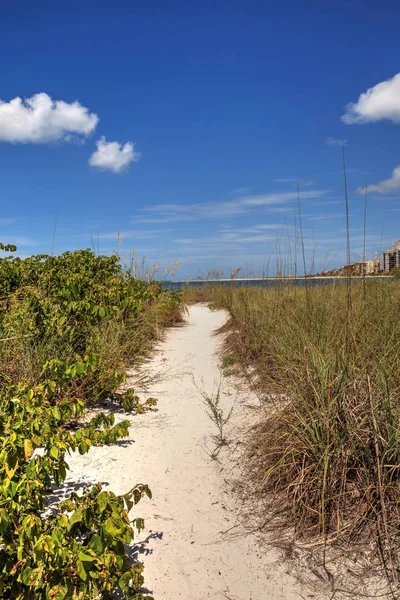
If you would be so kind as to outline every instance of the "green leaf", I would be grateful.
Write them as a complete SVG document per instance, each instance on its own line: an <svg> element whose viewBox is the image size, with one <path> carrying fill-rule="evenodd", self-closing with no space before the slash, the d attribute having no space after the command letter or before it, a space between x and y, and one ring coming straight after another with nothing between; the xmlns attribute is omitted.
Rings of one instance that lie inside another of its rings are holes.
<svg viewBox="0 0 400 600"><path fill-rule="evenodd" d="M59 517L58 522L59 526L63 528L67 528L69 523L68 517L64 514Z"/></svg>
<svg viewBox="0 0 400 600"><path fill-rule="evenodd" d="M84 567L84 565L79 559L76 564L76 569L80 578L84 581L88 580L87 579L87 573Z"/></svg>
<svg viewBox="0 0 400 600"><path fill-rule="evenodd" d="M139 534L142 530L144 530L145 525L144 524L144 519L142 518L137 518L132 521L132 525L135 526Z"/></svg>
<svg viewBox="0 0 400 600"><path fill-rule="evenodd" d="M128 571L122 575L119 580L118 583L119 588L126 593L129 589L129 584L132 578L132 575L130 571Z"/></svg>
<svg viewBox="0 0 400 600"><path fill-rule="evenodd" d="M101 492L98 497L97 500L97 502L100 513L104 512L108 504L108 498L106 493L105 492Z"/></svg>
<svg viewBox="0 0 400 600"><path fill-rule="evenodd" d="M134 506L134 502L131 499L129 494L127 494L123 497L127 507L127 508L128 513L132 508Z"/></svg>
<svg viewBox="0 0 400 600"><path fill-rule="evenodd" d="M82 511L81 509L77 509L71 516L69 520L71 526L74 524L82 521Z"/></svg>
<svg viewBox="0 0 400 600"><path fill-rule="evenodd" d="M96 557L94 557L81 551L81 552L78 553L78 558L83 562L92 562L94 561Z"/></svg>
<svg viewBox="0 0 400 600"><path fill-rule="evenodd" d="M28 587L31 579L32 569L28 566L23 570L21 578L23 583Z"/></svg>
<svg viewBox="0 0 400 600"><path fill-rule="evenodd" d="M104 531L109 535L112 537L116 537L122 533L122 530L119 525L115 518L110 517L105 521L104 526Z"/></svg>
<svg viewBox="0 0 400 600"><path fill-rule="evenodd" d="M104 548L103 543L100 536L98 534L94 534L89 543L88 547L98 554L99 555L103 552Z"/></svg>
<svg viewBox="0 0 400 600"><path fill-rule="evenodd" d="M49 452L50 456L56 459L58 459L59 455L59 448L56 446L52 446Z"/></svg>
<svg viewBox="0 0 400 600"><path fill-rule="evenodd" d="M80 362L76 364L76 374L78 375L82 375L85 371L85 364Z"/></svg>
<svg viewBox="0 0 400 600"><path fill-rule="evenodd" d="M61 413L58 407L59 406L54 406L52 410L52 413L55 419L60 420L61 418Z"/></svg>
<svg viewBox="0 0 400 600"><path fill-rule="evenodd" d="M92 579L99 579L99 575L98 571L95 571L91 570L90 569L89 574Z"/></svg>

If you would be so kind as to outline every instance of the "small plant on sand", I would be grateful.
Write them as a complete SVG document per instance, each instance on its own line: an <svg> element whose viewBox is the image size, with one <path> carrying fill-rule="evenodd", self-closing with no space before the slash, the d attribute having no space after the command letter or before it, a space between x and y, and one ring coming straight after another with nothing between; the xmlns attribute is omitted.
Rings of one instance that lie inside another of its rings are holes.
<svg viewBox="0 0 400 600"><path fill-rule="evenodd" d="M194 383L202 398L205 406L207 414L217 428L217 434L213 438L216 447L210 454L213 459L217 459L219 453L222 447L227 445L228 443L226 436L225 427L233 414L234 404L226 414L220 404L223 384L223 376L221 372L218 381L213 383L213 389L211 395L206 392L204 385L204 381L202 379L202 389L194 382Z"/></svg>

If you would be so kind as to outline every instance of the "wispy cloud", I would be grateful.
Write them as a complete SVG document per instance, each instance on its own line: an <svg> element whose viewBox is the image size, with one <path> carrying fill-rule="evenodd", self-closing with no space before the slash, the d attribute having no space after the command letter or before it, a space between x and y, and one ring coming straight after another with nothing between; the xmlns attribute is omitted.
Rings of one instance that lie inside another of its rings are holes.
<svg viewBox="0 0 400 600"><path fill-rule="evenodd" d="M349 124L360 124L379 121L384 119L393 121L395 123L400 123L400 72L392 78L377 84L360 95L357 102L348 104L345 113L341 118L344 123Z"/></svg>
<svg viewBox="0 0 400 600"><path fill-rule="evenodd" d="M246 235L242 234L241 236L238 232L231 232L222 234L220 238L220 243L227 243L236 245L241 244L264 244L276 240L276 234L268 234L255 231Z"/></svg>
<svg viewBox="0 0 400 600"><path fill-rule="evenodd" d="M0 218L0 226L3 225L11 225L15 223L19 219L15 218Z"/></svg>
<svg viewBox="0 0 400 600"><path fill-rule="evenodd" d="M273 179L270 181L277 183L295 183L299 180L296 178L276 178L278 179Z"/></svg>
<svg viewBox="0 0 400 600"><path fill-rule="evenodd" d="M124 230L118 231L119 230L100 234L96 234L96 239L98 238L104 240L112 240L117 241L118 239L122 240L127 239L151 239L156 238L162 233L166 233L168 230Z"/></svg>
<svg viewBox="0 0 400 600"><path fill-rule="evenodd" d="M174 223L195 220L195 217L189 215L181 214L172 211L168 214L164 214L164 216L148 216L141 214L135 215L131 220L131 224L155 224ZM146 208L142 210L147 210Z"/></svg>
<svg viewBox="0 0 400 600"><path fill-rule="evenodd" d="M307 202L307 206L319 206L338 205L342 205L344 202L344 198L342 199L327 200L323 199L319 201L309 201Z"/></svg>
<svg viewBox="0 0 400 600"><path fill-rule="evenodd" d="M330 137L329 137L325 139L325 144L329 146L338 146L342 147L347 145L347 141L346 139L342 139Z"/></svg>
<svg viewBox="0 0 400 600"><path fill-rule="evenodd" d="M91 113L77 101L70 103L60 100L55 101L45 93L39 93L30 98L24 99L17 97L8 102L0 101L0 141L27 143L41 143L59 141L69 141L77 136L82 138L91 134L96 127L99 119L95 113Z"/></svg>
<svg viewBox="0 0 400 600"><path fill-rule="evenodd" d="M344 247L346 240L346 236L336 235L337 236L331 235L335 232L331 232L330 236L322 236L318 240L318 244L323 245L331 245L335 247ZM363 233L359 235L350 235L350 243L352 247L352 251L355 250L356 243L363 243L364 239ZM380 244L381 236L377 234L368 234L366 237L367 244L371 245L376 244L374 245ZM345 230L341 230L342 232Z"/></svg>
<svg viewBox="0 0 400 600"><path fill-rule="evenodd" d="M250 188L246 187L242 187L240 188L236 188L229 192L230 195L242 195L248 193L250 190Z"/></svg>
<svg viewBox="0 0 400 600"><path fill-rule="evenodd" d="M39 243L37 241L29 237L22 236L16 235L9 235L6 233L0 233L0 238L1 242L5 244L13 244L18 247L23 246L23 247L28 246L35 246Z"/></svg>
<svg viewBox="0 0 400 600"><path fill-rule="evenodd" d="M241 227L237 228L221 229L216 235L192 238L179 238L174 240L175 243L197 250L200 245L208 250L212 249L214 251L218 249L222 250L233 249L239 245L256 244L263 244L271 242L275 242L278 237L290 230L294 227L281 224L257 224L250 227Z"/></svg>
<svg viewBox="0 0 400 600"><path fill-rule="evenodd" d="M197 238L177 238L179 239L175 239L174 242L180 244L192 244L199 241L199 239Z"/></svg>
<svg viewBox="0 0 400 600"><path fill-rule="evenodd" d="M161 204L144 208L141 213L131 220L138 223L143 222L151 223L171 222L191 220L227 218L245 214L253 210L266 208L273 209L282 208L278 205L284 205L297 200L297 192L293 191L291 192L273 193L253 195L245 195L230 201L212 202L185 204ZM314 199L322 197L326 192L325 190L309 190L305 191L300 191L300 198L305 199Z"/></svg>
<svg viewBox="0 0 400 600"><path fill-rule="evenodd" d="M291 225L283 224L254 224L256 225L245 227L232 227L220 229L220 233L224 234L228 233L230 234L234 233L235 234L249 233L251 234L268 231L276 231L278 232L287 230L293 228Z"/></svg>
<svg viewBox="0 0 400 600"><path fill-rule="evenodd" d="M330 214L312 215L303 215L303 219L304 218L308 220L319 221L328 221L333 220L339 218L345 218L345 213L328 213ZM350 214L349 214L349 216L355 216Z"/></svg>
<svg viewBox="0 0 400 600"><path fill-rule="evenodd" d="M300 186L310 186L315 185L316 182L313 180L304 180L297 178L280 178L271 180L272 182L279 183L290 183L297 184Z"/></svg>

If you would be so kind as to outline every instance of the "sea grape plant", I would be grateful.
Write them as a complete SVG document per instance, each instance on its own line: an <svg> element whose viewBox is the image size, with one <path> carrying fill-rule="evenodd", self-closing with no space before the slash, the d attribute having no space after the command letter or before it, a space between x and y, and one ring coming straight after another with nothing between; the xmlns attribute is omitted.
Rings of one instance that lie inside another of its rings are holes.
<svg viewBox="0 0 400 600"><path fill-rule="evenodd" d="M178 294L165 292L159 283L139 281L123 269L117 256L97 256L89 250L67 252L59 256L39 255L22 259L13 255L16 246L0 244L0 251L6 252L0 260L0 597L22 600L70 600L109 599L117 592L124 597L147 598L141 591L143 580L142 565L130 559L127 550L135 531L144 528L143 519L130 517L131 508L145 495L152 497L148 486L140 483L120 497L96 484L79 494L74 493L59 504L51 501L55 487L61 486L67 475L69 453L76 451L84 455L93 445L112 444L128 433L129 420L115 422L113 414L99 414L90 420L84 419L86 405L104 397L118 403L120 412L143 413L157 402L152 397L142 403L133 390L118 392L125 378L126 361L136 352L140 353L142 341L154 336L154 322L157 328L179 312L181 303Z"/></svg>
<svg viewBox="0 0 400 600"><path fill-rule="evenodd" d="M127 597L144 598L140 591L143 582L142 565L129 562L125 546L133 540L134 528L139 530L144 526L141 519L130 520L129 511L144 495L152 497L148 485L138 484L121 497L97 484L80 495L74 493L66 500L51 508L51 514L46 516L46 502L53 485L60 485L66 477L68 466L65 455L76 450L83 455L94 445L111 444L128 433L129 420L115 423L113 414L98 414L86 424L73 428L69 425L85 415L84 403L80 399L54 400L58 385L54 381L48 380L29 389L14 389L1 399L0 434L0 596L22 600L60 600L67 598L78 600L97 598L110 599L117 588Z"/></svg>

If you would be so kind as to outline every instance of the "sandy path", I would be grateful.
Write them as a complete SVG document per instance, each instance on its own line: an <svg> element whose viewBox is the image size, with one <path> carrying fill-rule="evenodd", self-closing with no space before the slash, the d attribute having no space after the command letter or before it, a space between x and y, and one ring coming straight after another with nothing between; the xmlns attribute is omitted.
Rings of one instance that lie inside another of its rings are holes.
<svg viewBox="0 0 400 600"><path fill-rule="evenodd" d="M221 463L211 459L206 448L213 448L212 437L217 430L207 415L201 396L193 382L193 376L199 387L210 393L220 377L218 351L219 338L212 333L226 321L226 315L220 311L213 312L203 305L191 307L186 326L169 330L149 368L153 373L162 367L168 371L165 379L151 388L146 395L160 398L156 411L131 418L130 439L108 448L94 448L86 456L73 455L69 461L71 470L67 484L80 487L84 482L101 482L117 493L127 492L135 483L148 483L153 493L153 500L144 499L136 508L136 516L145 517L146 528L137 542L138 555L144 563L146 586L157 600L174 600L181 597L190 600L286 600L325 597L320 590L306 588L285 572L286 566L275 551L260 549L258 535L245 533L238 525L233 496L224 480L232 466L232 452L221 452ZM223 382L222 404L229 408L235 399L236 392L229 378ZM235 404L234 422L248 399L239 397Z"/></svg>

